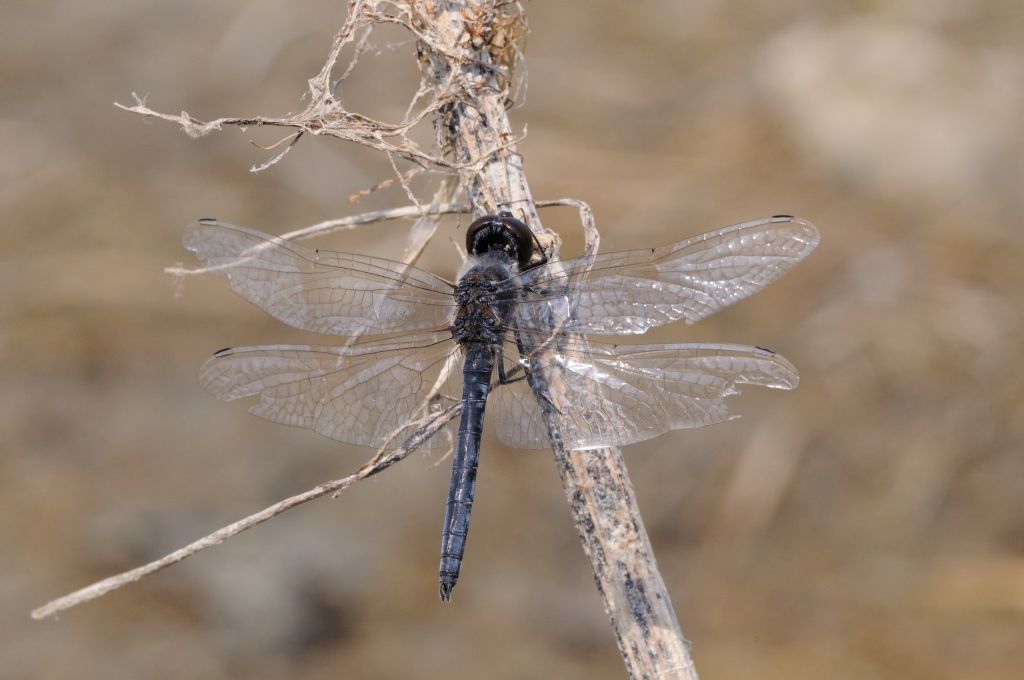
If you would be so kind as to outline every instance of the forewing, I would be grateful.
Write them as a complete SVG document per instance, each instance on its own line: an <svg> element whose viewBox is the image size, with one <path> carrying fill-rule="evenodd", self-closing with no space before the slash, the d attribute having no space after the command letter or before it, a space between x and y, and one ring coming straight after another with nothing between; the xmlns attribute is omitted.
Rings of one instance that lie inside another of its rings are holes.
<svg viewBox="0 0 1024 680"><path fill-rule="evenodd" d="M563 438L569 448L584 449L629 445L677 429L699 427L730 419L725 398L738 392L738 385L747 384L789 390L798 384L798 373L786 359L770 351L750 346L711 344L692 344L617 346L591 343L588 351L569 348L556 354L550 367L552 403L561 407L560 418ZM523 448L548 448L547 431L536 400L526 380L498 388L492 398L499 439L511 446Z"/></svg>
<svg viewBox="0 0 1024 680"><path fill-rule="evenodd" d="M312 249L259 231L210 219L201 219L189 225L183 235L183 244L213 270L228 276L232 290L285 323L300 329L335 335L382 334L394 331L434 329L447 326L454 309L452 284L427 272L405 264L380 258Z"/></svg>
<svg viewBox="0 0 1024 680"><path fill-rule="evenodd" d="M586 333L635 334L646 332L649 328L680 319L692 323L757 292L796 265L816 247L820 235L811 223L800 218L781 215L738 224L659 248L619 252L554 263L528 271L520 276L524 295L517 324L529 328L541 327L533 320L544 317L550 308L565 304L571 311L563 327L565 331Z"/></svg>
<svg viewBox="0 0 1024 680"><path fill-rule="evenodd" d="M202 366L199 379L203 387L219 399L228 400L256 396L260 399L249 408L251 413L272 421L313 430L323 435L346 443L374 447L397 448L416 428L409 423L422 415L437 386L437 405L447 406L461 397L461 355L448 331L416 334L401 342L364 344L347 347L277 345L226 349L217 353ZM426 443L427 448L442 448L448 443L436 436Z"/></svg>

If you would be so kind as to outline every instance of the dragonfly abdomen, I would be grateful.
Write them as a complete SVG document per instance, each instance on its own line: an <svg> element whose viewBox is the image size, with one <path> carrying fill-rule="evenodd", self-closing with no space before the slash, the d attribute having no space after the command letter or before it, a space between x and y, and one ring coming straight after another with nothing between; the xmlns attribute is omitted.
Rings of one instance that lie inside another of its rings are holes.
<svg viewBox="0 0 1024 680"><path fill-rule="evenodd" d="M485 407L493 368L493 356L490 348L484 344L471 344L466 346L462 402L463 407L456 449L453 459L452 473L442 536L440 568L439 572L440 596L443 601L449 601L454 587L458 579L468 533L470 515L474 498Z"/></svg>

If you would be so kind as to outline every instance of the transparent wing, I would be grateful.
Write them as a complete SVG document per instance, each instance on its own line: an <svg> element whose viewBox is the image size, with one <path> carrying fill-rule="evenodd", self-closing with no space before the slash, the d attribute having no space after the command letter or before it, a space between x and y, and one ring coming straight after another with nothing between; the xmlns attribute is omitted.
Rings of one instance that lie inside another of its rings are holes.
<svg viewBox="0 0 1024 680"><path fill-rule="evenodd" d="M539 328L538 320L563 303L570 316L563 327L566 332L621 334L641 334L652 327L680 319L692 323L753 294L781 276L808 255L818 245L819 233L810 222L796 217L780 215L735 225L658 248L611 253L561 262L526 271L519 277L525 294L516 323L522 327Z"/></svg>
<svg viewBox="0 0 1024 680"><path fill-rule="evenodd" d="M305 330L335 335L384 334L392 331L433 329L447 326L454 309L453 288L449 282L417 268L381 258L312 249L255 230L210 219L202 219L189 225L183 235L183 244L211 268L228 276L232 290L288 325Z"/></svg>
<svg viewBox="0 0 1024 680"><path fill-rule="evenodd" d="M258 396L259 400L250 407L250 413L272 421L313 430L320 434L346 443L375 447L398 447L414 430L408 423L423 413L433 388L439 384L439 398L445 406L461 397L461 354L448 331L413 334L403 342L377 342L345 347L279 345L233 348L220 351L205 363L200 370L200 383L218 399L227 400ZM436 436L427 442L427 448L443 447L448 443Z"/></svg>
<svg viewBox="0 0 1024 680"><path fill-rule="evenodd" d="M583 449L628 445L677 429L699 427L730 419L725 398L738 392L738 385L748 384L780 389L793 389L798 383L798 374L792 365L778 354L756 347L716 344L683 344L620 346L591 343L588 351L572 347L562 350L553 360L552 402L564 406L560 415L564 439L570 448ZM547 432L537 402L526 380L498 387L490 399L499 438L509 445L522 448L548 448Z"/></svg>

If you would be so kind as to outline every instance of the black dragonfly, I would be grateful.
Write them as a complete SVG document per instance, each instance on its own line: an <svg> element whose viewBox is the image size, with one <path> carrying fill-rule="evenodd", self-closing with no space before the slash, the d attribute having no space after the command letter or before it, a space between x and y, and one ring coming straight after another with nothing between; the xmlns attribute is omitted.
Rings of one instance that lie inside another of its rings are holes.
<svg viewBox="0 0 1024 680"><path fill-rule="evenodd" d="M627 445L677 429L702 426L730 419L725 402L741 383L789 390L798 384L797 370L780 355L759 347L725 344L614 345L597 342L583 335L634 335L679 318L691 324L756 292L796 265L814 249L820 237L811 222L787 214L749 221L661 247L549 261L524 223L505 212L474 220L467 232L468 258L455 284L418 268L382 258L314 249L251 229L205 218L187 226L182 242L213 270L228 275L231 289L285 323L304 330L348 338L339 346L273 345L231 348L217 352L200 370L202 386L222 400L258 396L249 412L272 421L307 428L345 443L374 447L396 446L415 430L414 421L442 401L463 402L443 528L439 579L441 600L449 601L460 572L474 495L485 406L490 403L499 439L516 448L545 448L550 445L538 400L525 379L528 370L556 370L563 407L558 409L562 437L568 448L585 449ZM439 451L450 447L450 438L435 436L424 445Z"/></svg>

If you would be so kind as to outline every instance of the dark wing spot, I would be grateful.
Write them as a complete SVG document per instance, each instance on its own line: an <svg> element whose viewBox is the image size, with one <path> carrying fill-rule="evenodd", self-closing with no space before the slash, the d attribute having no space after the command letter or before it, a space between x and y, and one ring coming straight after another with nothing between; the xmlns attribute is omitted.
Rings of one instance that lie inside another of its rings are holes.
<svg viewBox="0 0 1024 680"><path fill-rule="evenodd" d="M228 355L232 353L232 347L227 347L217 351L212 355L215 357L220 357Z"/></svg>
<svg viewBox="0 0 1024 680"><path fill-rule="evenodd" d="M794 219L794 215L781 214L777 214L779 215L774 215L769 219L773 222L783 222L790 221Z"/></svg>
<svg viewBox="0 0 1024 680"><path fill-rule="evenodd" d="M218 222L217 218L208 217L204 217L197 220L200 223L210 225L216 224Z"/></svg>

